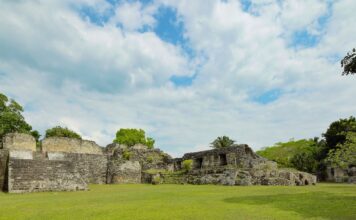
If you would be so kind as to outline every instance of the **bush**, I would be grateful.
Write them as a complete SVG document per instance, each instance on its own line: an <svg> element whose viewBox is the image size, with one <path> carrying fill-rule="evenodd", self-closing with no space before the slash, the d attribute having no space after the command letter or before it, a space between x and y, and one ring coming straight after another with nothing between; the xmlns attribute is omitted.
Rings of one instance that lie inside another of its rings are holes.
<svg viewBox="0 0 356 220"><path fill-rule="evenodd" d="M131 147L135 145L136 144L141 144L145 145L150 149L154 147L155 140L153 138L147 137L146 139L145 132L145 131L141 129L120 129L116 134L116 138L112 141L115 143L117 143L125 145L129 147Z"/></svg>
<svg viewBox="0 0 356 220"><path fill-rule="evenodd" d="M192 168L193 160L189 159L190 160L185 160L182 162L182 166L183 170L185 170L187 172L191 170Z"/></svg>
<svg viewBox="0 0 356 220"><path fill-rule="evenodd" d="M157 185L161 183L161 180L160 175L155 175L152 179L152 183L153 185Z"/></svg>
<svg viewBox="0 0 356 220"><path fill-rule="evenodd" d="M132 155L132 153L126 150L125 151L124 150L122 155L125 160L130 160L130 159Z"/></svg>
<svg viewBox="0 0 356 220"><path fill-rule="evenodd" d="M153 161L153 157L152 156L148 156L146 160L148 163L152 163Z"/></svg>
<svg viewBox="0 0 356 220"><path fill-rule="evenodd" d="M77 133L71 130L66 127L57 126L50 129L47 129L46 132L45 136L46 138L53 137L65 137L69 138L82 139L82 137Z"/></svg>

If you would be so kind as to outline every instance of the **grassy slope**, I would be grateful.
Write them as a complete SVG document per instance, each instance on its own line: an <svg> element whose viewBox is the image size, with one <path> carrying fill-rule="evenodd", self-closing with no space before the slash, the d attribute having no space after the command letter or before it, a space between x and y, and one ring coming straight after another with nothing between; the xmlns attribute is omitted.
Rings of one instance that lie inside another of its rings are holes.
<svg viewBox="0 0 356 220"><path fill-rule="evenodd" d="M275 161L282 167L293 167L290 162L291 158L298 152L300 152L306 149L308 149L315 144L313 140L309 140L301 139L301 140L285 142L283 143L277 143L273 146L267 147L262 150L257 151L256 153L261 156L271 160Z"/></svg>
<svg viewBox="0 0 356 220"><path fill-rule="evenodd" d="M82 192L39 193L23 194L0 194L0 219L136 219L270 219L303 219L307 218L320 219L356 219L356 185L326 184L320 184L316 186L297 187L269 186L234 187L206 185L202 186L186 185L92 185L90 191Z"/></svg>

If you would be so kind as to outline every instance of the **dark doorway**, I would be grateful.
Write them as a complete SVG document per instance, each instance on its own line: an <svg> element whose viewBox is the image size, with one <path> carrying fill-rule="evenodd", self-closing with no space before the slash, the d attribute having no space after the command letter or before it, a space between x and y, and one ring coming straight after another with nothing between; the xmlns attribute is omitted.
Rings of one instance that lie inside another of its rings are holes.
<svg viewBox="0 0 356 220"><path fill-rule="evenodd" d="M227 161L226 154L221 154L219 155L220 161L219 165L220 163L220 166L224 166L227 165Z"/></svg>
<svg viewBox="0 0 356 220"><path fill-rule="evenodd" d="M200 169L202 168L203 158L196 158L195 161L195 168Z"/></svg>

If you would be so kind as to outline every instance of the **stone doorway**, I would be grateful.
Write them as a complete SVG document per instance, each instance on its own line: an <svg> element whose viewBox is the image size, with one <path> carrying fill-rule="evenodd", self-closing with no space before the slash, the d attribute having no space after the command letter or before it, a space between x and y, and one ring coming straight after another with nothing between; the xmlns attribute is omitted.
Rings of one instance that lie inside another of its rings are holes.
<svg viewBox="0 0 356 220"><path fill-rule="evenodd" d="M224 166L227 165L227 159L226 154L220 154L219 157L219 164L220 166Z"/></svg>
<svg viewBox="0 0 356 220"><path fill-rule="evenodd" d="M202 168L203 158L196 158L195 161L195 168L197 169L201 169Z"/></svg>

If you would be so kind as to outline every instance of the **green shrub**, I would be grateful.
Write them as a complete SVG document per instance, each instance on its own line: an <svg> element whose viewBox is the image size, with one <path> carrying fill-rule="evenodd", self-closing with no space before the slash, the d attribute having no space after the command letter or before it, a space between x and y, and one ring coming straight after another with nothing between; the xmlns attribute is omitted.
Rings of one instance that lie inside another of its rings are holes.
<svg viewBox="0 0 356 220"><path fill-rule="evenodd" d="M126 150L124 151L123 152L122 157L126 160L130 160L130 159L132 155L132 153L127 150Z"/></svg>
<svg viewBox="0 0 356 220"><path fill-rule="evenodd" d="M161 179L160 175L155 175L152 179L152 183L153 185L157 185L161 183Z"/></svg>
<svg viewBox="0 0 356 220"><path fill-rule="evenodd" d="M150 149L152 149L154 146L155 141L153 138L147 137L146 139L145 132L145 131L141 129L120 129L116 134L116 138L112 141L115 143L117 143L125 145L129 147L131 147L135 145L136 144L141 144L145 145Z"/></svg>
<svg viewBox="0 0 356 220"><path fill-rule="evenodd" d="M53 137L65 137L78 139L82 139L82 137L77 133L71 130L66 127L57 126L50 129L47 129L46 132L45 136L46 138Z"/></svg>
<svg viewBox="0 0 356 220"><path fill-rule="evenodd" d="M148 156L146 159L146 160L148 163L152 163L153 161L153 157L152 156Z"/></svg>
<svg viewBox="0 0 356 220"><path fill-rule="evenodd" d="M185 160L182 162L182 166L183 170L185 170L187 172L191 170L192 168L193 160L189 159L190 160Z"/></svg>

